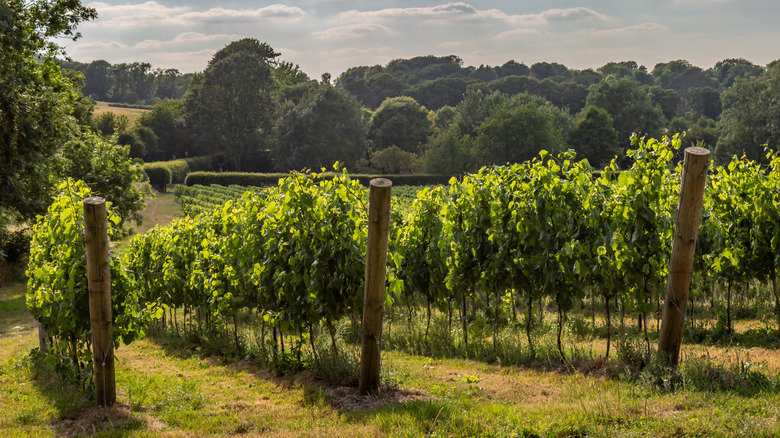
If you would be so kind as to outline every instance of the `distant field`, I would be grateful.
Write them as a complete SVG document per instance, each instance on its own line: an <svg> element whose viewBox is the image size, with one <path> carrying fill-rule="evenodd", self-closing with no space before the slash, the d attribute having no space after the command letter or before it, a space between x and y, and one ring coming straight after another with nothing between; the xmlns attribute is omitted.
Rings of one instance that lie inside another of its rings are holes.
<svg viewBox="0 0 780 438"><path fill-rule="evenodd" d="M96 116L108 112L112 112L117 115L123 115L127 116L131 126L146 110L130 108L110 107L108 102L97 101L95 109L93 115Z"/></svg>

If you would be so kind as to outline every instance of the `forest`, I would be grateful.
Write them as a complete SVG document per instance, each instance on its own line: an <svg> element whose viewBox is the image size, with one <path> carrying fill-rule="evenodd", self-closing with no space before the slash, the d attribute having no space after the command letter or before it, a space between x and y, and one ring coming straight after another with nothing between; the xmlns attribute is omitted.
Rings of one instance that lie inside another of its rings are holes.
<svg viewBox="0 0 780 438"><path fill-rule="evenodd" d="M327 167L338 160L357 172L457 174L474 171L485 165L523 162L543 150L557 152L572 149L596 167L604 167L615 155L623 157L632 133L658 138L665 134L685 133L684 146L700 144L712 150L720 164L737 155L761 161L765 146L776 147L780 133L771 121L778 115L778 63L760 66L743 59L724 59L706 70L681 59L657 64L651 70L632 61L611 62L595 69L575 70L558 63L540 62L529 65L510 60L500 66L466 66L458 56L425 56L392 60L382 65L352 67L332 80L329 73L315 81L267 45L251 38L233 42L213 55L205 71L185 76L174 70L154 70L146 63L123 64L62 62L61 67L81 86L80 93L94 100L146 104L150 111L132 126L114 115L102 115L89 121L103 136L117 135L118 143L130 146L132 156L148 161L218 154L224 157L218 165L222 170L283 171ZM244 108L238 114L229 108Z"/></svg>

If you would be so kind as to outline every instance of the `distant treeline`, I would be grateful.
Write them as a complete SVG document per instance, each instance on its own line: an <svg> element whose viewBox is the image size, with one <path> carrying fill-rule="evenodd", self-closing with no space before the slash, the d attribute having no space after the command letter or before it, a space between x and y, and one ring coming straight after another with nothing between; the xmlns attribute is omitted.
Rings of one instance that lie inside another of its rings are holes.
<svg viewBox="0 0 780 438"><path fill-rule="evenodd" d="M83 94L111 101L125 95L156 104L132 126L112 114L97 116L92 123L103 136L117 135L118 142L131 146L131 155L147 162L205 155L223 157L214 161L216 170L251 171L281 171L328 167L338 160L353 171L370 174L408 173L457 174L488 165L528 160L544 149L552 152L573 149L595 167L602 167L616 156L621 160L633 133L657 138L678 133L684 134L684 145L700 144L713 150L721 163L738 154L761 162L765 146L775 150L780 142L780 101L780 62L760 66L743 59L726 59L705 70L682 59L655 65L651 71L633 61L611 62L595 69L576 70L557 63L540 62L530 65L509 61L500 66L464 66L459 56L427 56L392 60L386 65L352 67L332 81L329 73L313 81L294 64L280 60L271 47L250 38L233 42L215 54L204 71L190 76L167 70L154 70L142 63L112 65L102 61L62 64L84 73Z"/></svg>
<svg viewBox="0 0 780 438"><path fill-rule="evenodd" d="M159 99L169 98L174 99L183 98L193 73L182 74L176 69L152 69L151 64L143 62L112 64L104 60L96 60L89 63L84 63L73 61L60 61L60 66L74 79L79 77L76 72L80 73L80 77L83 81L82 94L97 101L120 102L135 105L153 106Z"/></svg>

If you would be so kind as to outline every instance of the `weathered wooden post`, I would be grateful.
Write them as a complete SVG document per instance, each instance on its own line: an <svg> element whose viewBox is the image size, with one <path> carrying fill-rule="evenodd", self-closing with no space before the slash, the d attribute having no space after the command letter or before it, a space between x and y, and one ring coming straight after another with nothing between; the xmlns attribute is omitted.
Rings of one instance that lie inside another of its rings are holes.
<svg viewBox="0 0 780 438"><path fill-rule="evenodd" d="M116 401L116 393L112 325L111 285L109 251L108 243L106 203L105 199L100 197L91 197L83 200L86 244L86 255L90 314L96 397L98 405L105 406L112 406Z"/></svg>
<svg viewBox="0 0 780 438"><path fill-rule="evenodd" d="M673 365L678 365L687 302L699 225L701 219L703 198L710 153L707 149L696 147L686 148L681 179L681 186L676 223L673 240L669 274L666 290L666 296L659 338L659 352L665 353Z"/></svg>
<svg viewBox="0 0 780 438"><path fill-rule="evenodd" d="M359 386L359 392L363 395L373 392L378 388L380 376L380 347L383 309L385 298L386 268L391 192L392 182L386 179L378 178L370 181L367 254L366 261L363 317L362 322L362 340L361 363Z"/></svg>

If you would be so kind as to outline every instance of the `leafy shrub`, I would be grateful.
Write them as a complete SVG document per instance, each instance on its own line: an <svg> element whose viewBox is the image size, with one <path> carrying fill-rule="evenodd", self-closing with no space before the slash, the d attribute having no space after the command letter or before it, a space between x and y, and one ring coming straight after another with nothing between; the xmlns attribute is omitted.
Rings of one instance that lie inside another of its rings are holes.
<svg viewBox="0 0 780 438"><path fill-rule="evenodd" d="M86 269L86 253L82 217L83 211L82 200L92 195L85 182L68 179L56 187L59 193L44 216L40 216L32 229L33 233L27 272L27 308L50 336L50 345L46 360L54 365L55 371L66 379L80 384L85 387L92 384L93 365L90 348L92 340L90 321L88 283ZM121 266L118 258L111 258L110 265L114 347L118 346L119 340L128 343L140 334L153 315L151 308L139 304L135 282ZM114 235L117 231L114 227L120 223L119 217L108 209L109 235Z"/></svg>
<svg viewBox="0 0 780 438"><path fill-rule="evenodd" d="M183 183L188 186L197 185L210 185L214 184L226 186L232 185L264 187L277 185L280 179L288 177L290 174L280 173L258 173L236 172L191 172ZM350 174L350 178L358 181L365 186L369 185L370 180L380 177L390 179L394 186L415 185L446 185L453 176L445 175L413 174L409 175L382 175ZM334 178L334 173L321 173L318 178L325 179Z"/></svg>
<svg viewBox="0 0 780 438"><path fill-rule="evenodd" d="M170 169L163 164L157 163L144 164L144 169L151 185L160 192L165 192L167 188L172 182L172 173Z"/></svg>

